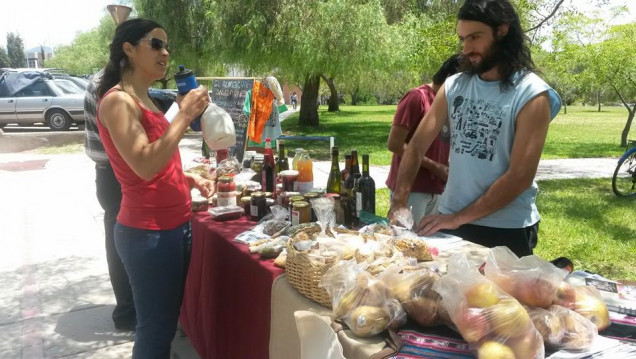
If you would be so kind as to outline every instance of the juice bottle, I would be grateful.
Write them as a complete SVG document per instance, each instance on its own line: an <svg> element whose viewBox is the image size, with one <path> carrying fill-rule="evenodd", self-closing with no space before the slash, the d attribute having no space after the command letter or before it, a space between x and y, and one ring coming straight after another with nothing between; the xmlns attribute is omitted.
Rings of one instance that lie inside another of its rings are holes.
<svg viewBox="0 0 636 359"><path fill-rule="evenodd" d="M292 161L292 169L294 170L298 170L297 164L301 157L304 150L301 148L296 148L295 150L295 154Z"/></svg>
<svg viewBox="0 0 636 359"><path fill-rule="evenodd" d="M297 180L297 191L303 194L308 192L313 189L313 164L307 152L303 151L301 156L297 164L299 174Z"/></svg>

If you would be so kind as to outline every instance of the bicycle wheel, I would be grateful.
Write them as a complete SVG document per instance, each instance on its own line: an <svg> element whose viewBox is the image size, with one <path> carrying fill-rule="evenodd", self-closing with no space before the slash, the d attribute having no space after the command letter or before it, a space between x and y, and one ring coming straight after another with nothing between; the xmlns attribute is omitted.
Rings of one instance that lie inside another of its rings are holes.
<svg viewBox="0 0 636 359"><path fill-rule="evenodd" d="M617 196L626 197L636 196L636 151L635 151L620 160L615 170L612 180L612 187L613 191Z"/></svg>

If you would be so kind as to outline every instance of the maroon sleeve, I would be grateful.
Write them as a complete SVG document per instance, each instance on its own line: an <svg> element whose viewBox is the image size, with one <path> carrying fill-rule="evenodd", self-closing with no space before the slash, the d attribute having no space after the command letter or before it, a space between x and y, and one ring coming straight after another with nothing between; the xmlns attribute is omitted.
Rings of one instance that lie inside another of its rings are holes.
<svg viewBox="0 0 636 359"><path fill-rule="evenodd" d="M424 114L424 103L422 93L417 87L409 91L401 100L398 105L393 121L393 125L406 127L410 130L416 127L419 123Z"/></svg>

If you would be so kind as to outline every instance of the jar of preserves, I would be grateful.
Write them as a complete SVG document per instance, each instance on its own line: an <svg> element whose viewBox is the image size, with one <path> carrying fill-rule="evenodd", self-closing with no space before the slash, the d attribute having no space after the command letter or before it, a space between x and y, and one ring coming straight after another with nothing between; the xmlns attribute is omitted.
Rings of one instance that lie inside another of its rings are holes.
<svg viewBox="0 0 636 359"><path fill-rule="evenodd" d="M255 192L251 194L250 211L250 218L255 221L262 219L266 214L266 198L264 192Z"/></svg>
<svg viewBox="0 0 636 359"><path fill-rule="evenodd" d="M289 218L292 218L293 203L300 201L304 201L304 197L301 195L296 195L298 196L293 196L289 197L288 207L289 213Z"/></svg>
<svg viewBox="0 0 636 359"><path fill-rule="evenodd" d="M317 221L317 217L312 207L311 201L312 199L316 199L321 197L321 194L313 192L309 192L304 195L305 200L309 203L310 209L310 220L311 222L315 222Z"/></svg>
<svg viewBox="0 0 636 359"><path fill-rule="evenodd" d="M221 207L236 206L237 203L236 198L236 186L233 177L225 176L221 176L217 184L217 206Z"/></svg>
<svg viewBox="0 0 636 359"><path fill-rule="evenodd" d="M292 214L292 225L296 225L310 222L310 211L309 204L305 201L298 201L293 203Z"/></svg>
<svg viewBox="0 0 636 359"><path fill-rule="evenodd" d="M241 198L241 206L243 207L245 216L249 217L251 214L251 207L250 209L251 203L251 196L246 196Z"/></svg>

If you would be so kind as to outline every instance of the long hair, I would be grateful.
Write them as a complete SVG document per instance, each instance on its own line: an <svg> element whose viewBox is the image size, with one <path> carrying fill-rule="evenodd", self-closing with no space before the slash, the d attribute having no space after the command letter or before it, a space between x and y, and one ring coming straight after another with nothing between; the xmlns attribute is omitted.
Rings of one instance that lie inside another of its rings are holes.
<svg viewBox="0 0 636 359"><path fill-rule="evenodd" d="M519 71L524 75L531 71L536 71L535 65L532 59L527 37L522 29L519 18L512 4L507 0L467 0L460 9L457 16L459 20L465 20L476 21L484 23L491 27L495 36L499 26L505 24L509 25L509 30L505 36L495 41L494 48L498 50L498 73L503 78L502 85L502 90L505 90L514 85L514 74Z"/></svg>
<svg viewBox="0 0 636 359"><path fill-rule="evenodd" d="M448 77L453 75L458 72L460 64L460 54L454 54L444 61L444 62L438 70L433 77L433 83L437 85L442 85Z"/></svg>
<svg viewBox="0 0 636 359"><path fill-rule="evenodd" d="M163 28L161 25L151 20L140 18L134 18L121 23L116 28L114 37L109 47L110 50L109 61L104 69L104 73L97 88L97 95L99 99L111 88L120 82L125 69L131 69L130 62L123 49L123 45L126 41L136 46L144 36L151 31L157 28Z"/></svg>

